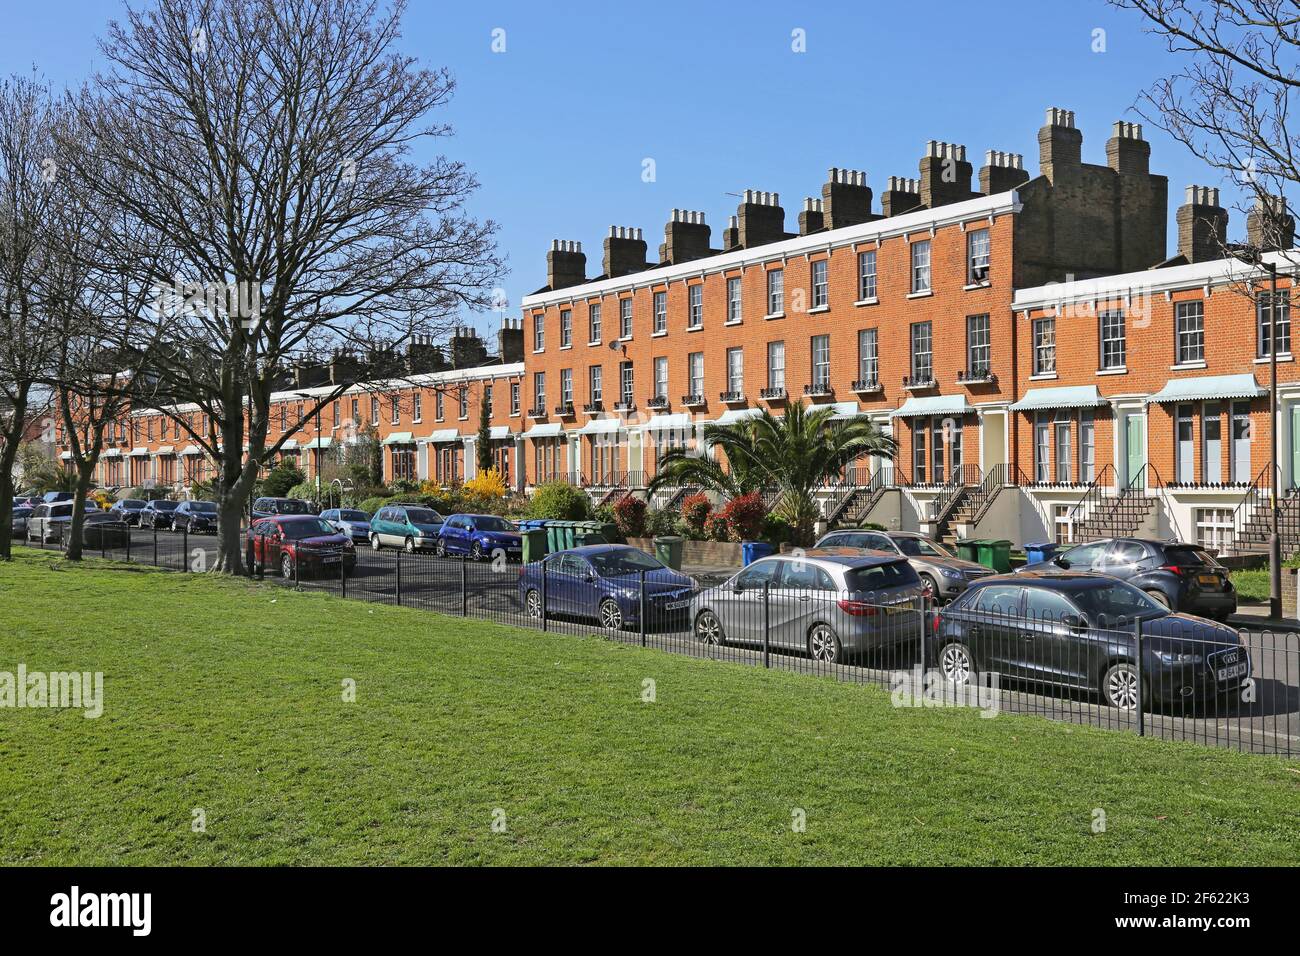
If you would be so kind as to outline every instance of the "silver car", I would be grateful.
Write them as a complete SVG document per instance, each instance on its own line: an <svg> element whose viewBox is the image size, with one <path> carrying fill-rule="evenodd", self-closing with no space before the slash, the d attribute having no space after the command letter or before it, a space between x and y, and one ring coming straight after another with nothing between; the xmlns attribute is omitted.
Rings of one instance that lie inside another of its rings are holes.
<svg viewBox="0 0 1300 956"><path fill-rule="evenodd" d="M53 503L45 503L38 506L29 516L24 533L25 540L29 542L54 543L61 541L63 536L63 530L71 523L73 507L71 500Z"/></svg>
<svg viewBox="0 0 1300 956"><path fill-rule="evenodd" d="M923 632L921 582L907 560L835 547L768 557L752 563L721 585L701 592L692 600L691 617L694 635L701 643L762 645L765 632L771 648L806 651L813 659L829 663L842 661L845 656L919 639Z"/></svg>
<svg viewBox="0 0 1300 956"><path fill-rule="evenodd" d="M957 558L940 544L920 534L911 532L889 532L869 530L845 530L829 532L818 541L817 547L840 547L863 548L906 557L931 596L941 601L950 600L963 592L971 582L995 573L992 569L976 563Z"/></svg>
<svg viewBox="0 0 1300 956"><path fill-rule="evenodd" d="M12 537L25 536L26 533L28 520L35 509L30 506L18 506L13 508L12 513Z"/></svg>

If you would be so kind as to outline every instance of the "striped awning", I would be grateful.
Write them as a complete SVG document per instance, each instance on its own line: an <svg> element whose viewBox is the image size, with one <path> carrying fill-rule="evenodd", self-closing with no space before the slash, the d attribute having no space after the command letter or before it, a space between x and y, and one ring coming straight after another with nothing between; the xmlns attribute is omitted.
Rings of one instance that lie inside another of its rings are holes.
<svg viewBox="0 0 1300 956"><path fill-rule="evenodd" d="M433 431L426 439L421 440L430 443L444 443L457 441L460 436L458 430L454 428Z"/></svg>
<svg viewBox="0 0 1300 956"><path fill-rule="evenodd" d="M891 417L915 417L937 415L960 415L970 413L974 410L967 402L965 395L942 395L927 397L909 397L901 407L891 412Z"/></svg>
<svg viewBox="0 0 1300 956"><path fill-rule="evenodd" d="M716 420L715 424L722 425L732 424L736 422L742 421L761 416L762 412L759 408L743 408L729 410L725 412Z"/></svg>
<svg viewBox="0 0 1300 956"><path fill-rule="evenodd" d="M1201 376L1169 380L1161 390L1147 399L1148 403L1157 403L1252 398L1267 395L1267 390L1257 384L1252 373L1215 376Z"/></svg>
<svg viewBox="0 0 1300 956"><path fill-rule="evenodd" d="M145 447L133 447L128 454L128 457L144 457L149 455L149 450Z"/></svg>
<svg viewBox="0 0 1300 956"><path fill-rule="evenodd" d="M1012 411L1025 411L1097 407L1107 404L1108 400L1101 396L1096 385L1082 386L1052 387L1031 389L1027 391L1024 397L1010 406Z"/></svg>
<svg viewBox="0 0 1300 956"><path fill-rule="evenodd" d="M687 413L679 413L675 414L655 414L642 427L647 431L683 431L694 427L691 415Z"/></svg>
<svg viewBox="0 0 1300 956"><path fill-rule="evenodd" d="M625 430L622 421L616 417L592 419L576 431L578 434L585 435L612 434Z"/></svg>
<svg viewBox="0 0 1300 956"><path fill-rule="evenodd" d="M164 445L156 449L155 454L158 455L175 455L175 448L171 445Z"/></svg>
<svg viewBox="0 0 1300 956"><path fill-rule="evenodd" d="M526 438L542 438L559 436L563 430L562 424L558 423L541 423L533 426L523 433Z"/></svg>
<svg viewBox="0 0 1300 956"><path fill-rule="evenodd" d="M391 433L383 439L382 444L386 445L409 444L414 444L415 441L413 433L408 431L396 432Z"/></svg>
<svg viewBox="0 0 1300 956"><path fill-rule="evenodd" d="M192 444L185 447L180 453L183 456L197 456L203 454L202 450L197 446Z"/></svg>
<svg viewBox="0 0 1300 956"><path fill-rule="evenodd" d="M333 443L333 438L326 436L318 436L306 442L303 447L308 449L313 448L329 448ZM405 433L409 435L411 433Z"/></svg>

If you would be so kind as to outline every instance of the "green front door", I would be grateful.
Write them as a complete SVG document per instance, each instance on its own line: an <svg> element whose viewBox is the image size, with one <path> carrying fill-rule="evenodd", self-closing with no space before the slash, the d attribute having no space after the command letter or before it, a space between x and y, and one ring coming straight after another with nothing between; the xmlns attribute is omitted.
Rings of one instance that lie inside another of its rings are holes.
<svg viewBox="0 0 1300 956"><path fill-rule="evenodd" d="M1291 427L1291 457L1292 467L1290 483L1291 488L1300 486L1300 405L1292 405L1290 419Z"/></svg>
<svg viewBox="0 0 1300 956"><path fill-rule="evenodd" d="M1131 483L1138 475L1145 463L1145 420L1142 415L1134 414L1126 417L1126 434L1127 470L1124 480L1125 485Z"/></svg>

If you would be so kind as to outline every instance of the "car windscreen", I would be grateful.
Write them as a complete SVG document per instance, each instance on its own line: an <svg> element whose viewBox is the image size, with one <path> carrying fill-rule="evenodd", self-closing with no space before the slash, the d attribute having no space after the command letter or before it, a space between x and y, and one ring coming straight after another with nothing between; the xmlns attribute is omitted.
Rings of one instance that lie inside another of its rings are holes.
<svg viewBox="0 0 1300 956"><path fill-rule="evenodd" d="M1069 595L1097 626L1104 626L1137 617L1145 618L1161 616L1169 611L1138 588L1119 582L1115 582L1085 588L1071 589Z"/></svg>
<svg viewBox="0 0 1300 956"><path fill-rule="evenodd" d="M50 518L61 517L70 517L72 513L72 504L66 505L59 505L51 507L49 514Z"/></svg>
<svg viewBox="0 0 1300 956"><path fill-rule="evenodd" d="M473 519L477 530L483 531L504 532L512 532L514 529L510 523L501 518L493 516L480 516Z"/></svg>
<svg viewBox="0 0 1300 956"><path fill-rule="evenodd" d="M166 511L172 511L176 509L179 503L168 500L157 500L152 503L155 510Z"/></svg>
<svg viewBox="0 0 1300 956"><path fill-rule="evenodd" d="M900 537L893 540L903 554L912 557L933 557L952 558L951 554L937 544L921 538Z"/></svg>
<svg viewBox="0 0 1300 956"><path fill-rule="evenodd" d="M1190 546L1183 547L1165 547L1164 552L1164 562L1168 565L1176 567L1220 567L1219 562L1202 548Z"/></svg>
<svg viewBox="0 0 1300 956"><path fill-rule="evenodd" d="M293 515L304 514L309 514L310 510L305 502L297 500L285 500L277 502L273 502L268 510L281 514Z"/></svg>
<svg viewBox="0 0 1300 956"><path fill-rule="evenodd" d="M214 502L200 501L196 501L190 503L190 511L205 514L213 514L217 513L217 507Z"/></svg>
<svg viewBox="0 0 1300 956"><path fill-rule="evenodd" d="M629 548L589 554L586 556L601 577L608 577L639 573L641 570L652 571L663 568L662 564L652 556L635 549Z"/></svg>
<svg viewBox="0 0 1300 956"><path fill-rule="evenodd" d="M337 533L334 528L324 521L320 520L313 521L302 521L286 522L283 526L284 533L287 538L296 539L326 535L333 535Z"/></svg>
<svg viewBox="0 0 1300 956"><path fill-rule="evenodd" d="M862 592L920 583L916 573L906 561L896 561L868 567L849 568L845 573L846 586L850 592Z"/></svg>
<svg viewBox="0 0 1300 956"><path fill-rule="evenodd" d="M137 510L142 509L145 505L145 501L138 499L125 499L120 502L122 508L129 510Z"/></svg>
<svg viewBox="0 0 1300 956"><path fill-rule="evenodd" d="M407 508L406 514L409 521L414 524L436 524L442 522L442 517L435 511L431 509L411 508Z"/></svg>
<svg viewBox="0 0 1300 956"><path fill-rule="evenodd" d="M357 521L364 522L369 520L369 516L364 511L356 510L343 510L339 512L339 518L336 520Z"/></svg>

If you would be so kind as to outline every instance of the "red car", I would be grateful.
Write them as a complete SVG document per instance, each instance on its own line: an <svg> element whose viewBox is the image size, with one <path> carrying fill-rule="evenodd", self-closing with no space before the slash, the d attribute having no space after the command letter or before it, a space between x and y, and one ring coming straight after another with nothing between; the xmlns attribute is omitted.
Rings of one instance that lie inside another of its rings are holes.
<svg viewBox="0 0 1300 956"><path fill-rule="evenodd" d="M356 565L356 550L350 538L337 532L329 523L314 515L284 515L255 521L249 530L248 540L254 562L265 568L277 567L284 578L313 573L336 576L341 565L350 572Z"/></svg>

